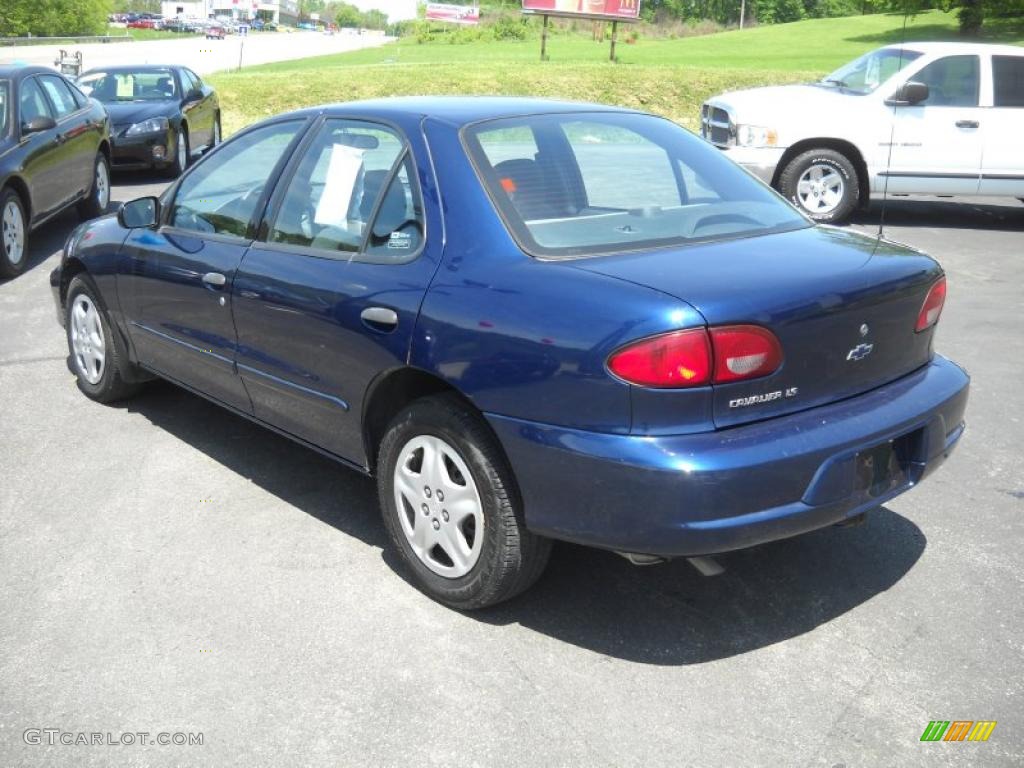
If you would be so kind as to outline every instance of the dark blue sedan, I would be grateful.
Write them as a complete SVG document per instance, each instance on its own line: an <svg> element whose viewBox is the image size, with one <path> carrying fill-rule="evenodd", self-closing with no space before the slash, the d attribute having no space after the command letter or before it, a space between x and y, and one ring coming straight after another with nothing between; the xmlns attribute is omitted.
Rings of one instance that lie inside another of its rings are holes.
<svg viewBox="0 0 1024 768"><path fill-rule="evenodd" d="M702 140L662 118L603 106L514 99L450 98L353 103L294 112L251 126L207 155L161 196L128 202L117 215L82 225L72 234L51 280L79 388L103 403L126 397L151 376L163 377L378 479L383 518L396 548L423 591L453 607L467 609L497 603L527 588L545 567L552 538L612 549L638 562L734 550L851 520L917 484L949 455L963 432L969 378L958 366L933 352L933 337L947 288L941 267L922 252L813 223Z"/></svg>

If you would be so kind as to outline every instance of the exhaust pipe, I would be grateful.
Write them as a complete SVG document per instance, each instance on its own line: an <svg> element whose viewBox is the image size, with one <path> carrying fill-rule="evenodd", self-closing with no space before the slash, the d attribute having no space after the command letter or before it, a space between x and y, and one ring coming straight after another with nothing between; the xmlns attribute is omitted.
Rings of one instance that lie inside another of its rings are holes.
<svg viewBox="0 0 1024 768"><path fill-rule="evenodd" d="M701 575L708 577L720 575L725 572L724 566L710 556L696 556L685 558L689 563L694 566ZM616 551L618 555L622 556L635 566L647 566L660 564L668 562L669 558L654 555Z"/></svg>

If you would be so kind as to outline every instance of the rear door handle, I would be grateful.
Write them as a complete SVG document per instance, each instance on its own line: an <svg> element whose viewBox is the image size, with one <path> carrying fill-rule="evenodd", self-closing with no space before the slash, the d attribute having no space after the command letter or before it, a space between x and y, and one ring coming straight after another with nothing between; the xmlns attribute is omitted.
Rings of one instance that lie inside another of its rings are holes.
<svg viewBox="0 0 1024 768"><path fill-rule="evenodd" d="M226 283L226 278L222 273L210 272L203 275L202 280L205 284L215 287L223 287Z"/></svg>
<svg viewBox="0 0 1024 768"><path fill-rule="evenodd" d="M368 307L361 312L360 316L364 325L374 330L389 332L395 329L398 324L398 318L397 314L394 310L383 307Z"/></svg>
<svg viewBox="0 0 1024 768"><path fill-rule="evenodd" d="M979 121L973 120L959 120L954 124L959 128L969 128L974 129L979 128L980 124Z"/></svg>

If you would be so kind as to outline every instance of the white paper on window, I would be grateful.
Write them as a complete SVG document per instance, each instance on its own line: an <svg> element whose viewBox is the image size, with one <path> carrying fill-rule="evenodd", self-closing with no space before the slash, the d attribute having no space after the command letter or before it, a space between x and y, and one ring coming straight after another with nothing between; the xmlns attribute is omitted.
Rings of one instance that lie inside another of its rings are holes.
<svg viewBox="0 0 1024 768"><path fill-rule="evenodd" d="M348 224L348 214L354 198L358 201L361 196L364 172L363 157L364 150L341 144L333 144L323 192L318 202L314 217L315 222L323 226L334 226L346 228Z"/></svg>

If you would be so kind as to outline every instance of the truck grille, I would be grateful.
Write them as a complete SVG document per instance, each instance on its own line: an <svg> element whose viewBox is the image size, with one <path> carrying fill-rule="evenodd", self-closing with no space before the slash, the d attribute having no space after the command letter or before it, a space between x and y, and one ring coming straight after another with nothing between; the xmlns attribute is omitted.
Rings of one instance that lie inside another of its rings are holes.
<svg viewBox="0 0 1024 768"><path fill-rule="evenodd" d="M701 110L701 134L704 139L717 146L731 146L734 142L729 114L723 109L704 103Z"/></svg>

